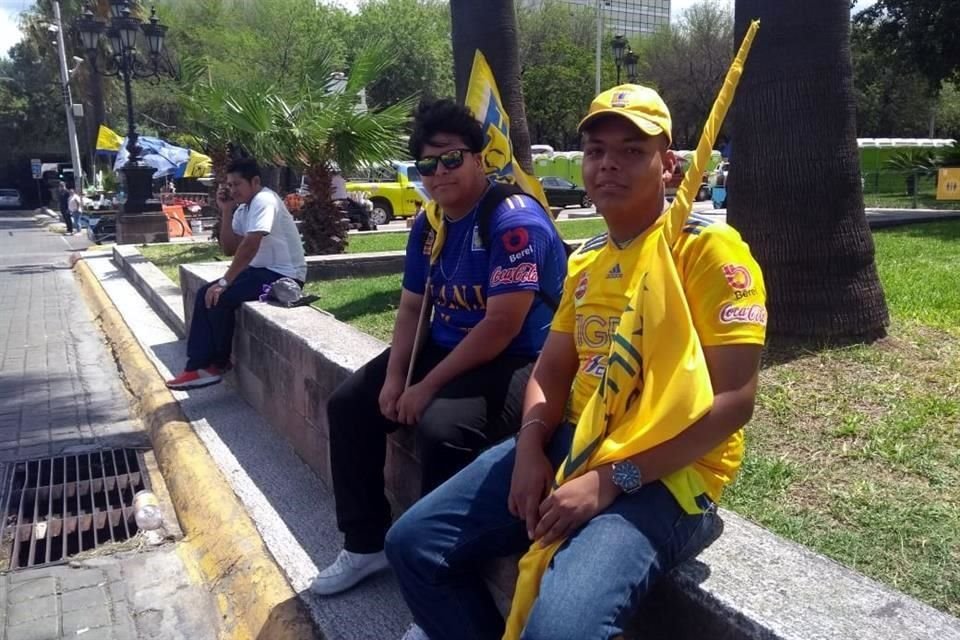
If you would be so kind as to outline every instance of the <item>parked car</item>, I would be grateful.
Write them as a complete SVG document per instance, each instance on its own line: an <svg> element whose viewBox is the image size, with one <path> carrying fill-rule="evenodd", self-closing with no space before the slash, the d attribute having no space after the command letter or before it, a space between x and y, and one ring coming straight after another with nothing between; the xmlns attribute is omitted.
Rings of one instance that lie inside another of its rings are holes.
<svg viewBox="0 0 960 640"><path fill-rule="evenodd" d="M422 183L422 179L413 162L405 161L397 161L358 172L348 177L346 187L348 192L365 192L374 206L370 218L374 225L386 224L395 217L414 217L427 199Z"/></svg>
<svg viewBox="0 0 960 640"><path fill-rule="evenodd" d="M593 205L585 190L574 183L563 178L552 176L545 176L539 178L542 185L550 207L561 207L574 206L588 208Z"/></svg>
<svg viewBox="0 0 960 640"><path fill-rule="evenodd" d="M11 208L18 209L22 207L23 205L21 196L18 190L4 188L0 190L0 208Z"/></svg>
<svg viewBox="0 0 960 640"><path fill-rule="evenodd" d="M689 166L690 160L679 156L671 179L666 182L666 197L672 200L675 196L678 189ZM700 186L695 196L695 201L703 201L710 198L710 186L704 181Z"/></svg>
<svg viewBox="0 0 960 640"><path fill-rule="evenodd" d="M104 192L98 192L94 197L86 196L82 197L83 209L86 211L103 211L116 209L116 205L112 194Z"/></svg>

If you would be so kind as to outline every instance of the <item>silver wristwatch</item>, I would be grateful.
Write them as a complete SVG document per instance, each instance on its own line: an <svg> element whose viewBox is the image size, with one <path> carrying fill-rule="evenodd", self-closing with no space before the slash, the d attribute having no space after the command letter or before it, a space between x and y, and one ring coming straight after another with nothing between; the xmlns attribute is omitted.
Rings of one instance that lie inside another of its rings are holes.
<svg viewBox="0 0 960 640"><path fill-rule="evenodd" d="M640 469L634 464L628 460L624 461L618 462L612 465L612 482L625 493L629 494L634 493L642 487L642 479Z"/></svg>
<svg viewBox="0 0 960 640"><path fill-rule="evenodd" d="M224 279L226 278L220 278L217 283L217 284L220 288L225 289L228 287L228 282Z"/></svg>

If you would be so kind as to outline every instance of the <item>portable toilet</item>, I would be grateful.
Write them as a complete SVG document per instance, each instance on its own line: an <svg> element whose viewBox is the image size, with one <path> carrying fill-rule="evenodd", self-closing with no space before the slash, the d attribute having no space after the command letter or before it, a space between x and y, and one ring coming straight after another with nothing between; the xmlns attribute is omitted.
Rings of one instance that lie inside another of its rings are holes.
<svg viewBox="0 0 960 640"><path fill-rule="evenodd" d="M559 152L554 154L552 171L554 176L566 179L570 179L570 159L567 152Z"/></svg>
<svg viewBox="0 0 960 640"><path fill-rule="evenodd" d="M570 171L569 179L583 189L584 184L582 171L583 153L582 151L571 151L570 154L570 163L569 167Z"/></svg>
<svg viewBox="0 0 960 640"><path fill-rule="evenodd" d="M553 159L550 155L542 154L538 154L533 156L534 175L541 177L553 175Z"/></svg>

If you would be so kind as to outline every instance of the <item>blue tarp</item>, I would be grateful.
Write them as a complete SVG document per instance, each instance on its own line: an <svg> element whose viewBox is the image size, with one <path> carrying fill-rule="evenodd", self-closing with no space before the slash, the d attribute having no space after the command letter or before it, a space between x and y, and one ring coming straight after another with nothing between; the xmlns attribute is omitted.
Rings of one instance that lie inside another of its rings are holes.
<svg viewBox="0 0 960 640"><path fill-rule="evenodd" d="M153 176L154 179L170 176L176 176L179 170L181 175L189 160L190 154L189 149L175 146L158 138L147 136L138 136L138 143L142 150L141 162L158 170ZM119 151L113 167L115 172L120 170L127 163L129 155L126 147L127 143L126 137Z"/></svg>

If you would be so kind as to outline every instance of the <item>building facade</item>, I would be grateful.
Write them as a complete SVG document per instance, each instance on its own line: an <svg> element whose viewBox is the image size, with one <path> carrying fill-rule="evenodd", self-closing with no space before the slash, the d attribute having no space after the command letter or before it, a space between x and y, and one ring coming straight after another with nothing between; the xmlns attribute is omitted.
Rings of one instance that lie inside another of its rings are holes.
<svg viewBox="0 0 960 640"><path fill-rule="evenodd" d="M668 26L670 20L671 0L558 0L561 4L574 5L594 9L600 4L602 8L603 20L603 29L608 33L625 35L629 37L653 33L662 26ZM523 4L530 6L537 6L542 4L543 0L524 0Z"/></svg>

